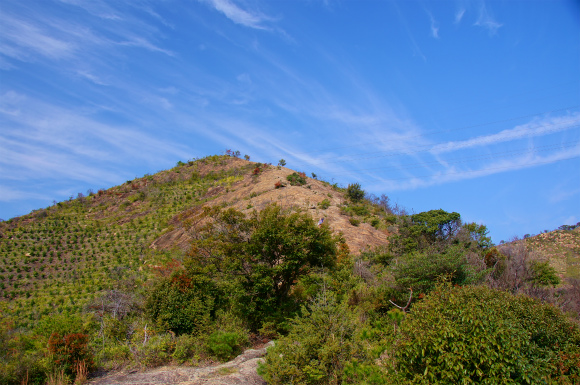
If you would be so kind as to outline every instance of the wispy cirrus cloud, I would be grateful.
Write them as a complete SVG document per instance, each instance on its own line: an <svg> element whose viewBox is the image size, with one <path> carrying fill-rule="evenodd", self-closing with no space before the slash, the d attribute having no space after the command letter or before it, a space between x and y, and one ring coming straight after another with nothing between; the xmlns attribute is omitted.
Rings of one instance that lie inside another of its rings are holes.
<svg viewBox="0 0 580 385"><path fill-rule="evenodd" d="M77 180L88 182L101 181L112 182L123 174L118 165L134 163L152 164L165 162L176 157L187 158L190 153L184 145L146 133L128 125L112 124L105 124L88 115L9 91L0 96L0 123L3 129L0 135L0 151L3 155L0 160L0 173L3 179L38 178ZM17 111L17 115L6 112Z"/></svg>
<svg viewBox="0 0 580 385"><path fill-rule="evenodd" d="M3 26L0 41L0 53L11 58L23 61L30 61L35 60L39 56L51 59L62 59L71 57L77 51L78 47L76 44L61 37L56 36L49 31L46 26L42 26L32 22L0 13L0 22Z"/></svg>
<svg viewBox="0 0 580 385"><path fill-rule="evenodd" d="M427 11L428 17L429 15L430 23L431 34L434 38L438 39L439 37L439 25L438 23L433 16L431 12Z"/></svg>
<svg viewBox="0 0 580 385"><path fill-rule="evenodd" d="M514 159L503 159L487 163L483 163L475 167L464 167L452 166L446 167L442 170L432 171L429 175L413 176L409 173L409 176L397 179L377 178L376 174L372 176L372 179L379 180L381 187L388 191L400 191L411 190L450 183L457 182L464 180L475 179L492 175L526 169L568 160L580 159L580 144L560 151L556 151L545 156L541 156L532 151Z"/></svg>
<svg viewBox="0 0 580 385"><path fill-rule="evenodd" d="M480 136L466 140L460 141L452 141L434 146L430 151L433 154L438 154L470 148L490 145L510 141L527 137L534 137L571 129L580 125L580 113L577 112L566 116L563 116L537 120L508 129L502 131L494 134Z"/></svg>
<svg viewBox="0 0 580 385"><path fill-rule="evenodd" d="M256 29L268 29L268 27L264 26L264 22L272 20L270 18L256 11L243 9L233 1L229 0L199 0L208 4L215 9L223 14L232 21L237 24Z"/></svg>
<svg viewBox="0 0 580 385"><path fill-rule="evenodd" d="M479 5L477 21L473 25L487 29L490 35L495 35L499 29L504 24L497 22L488 9L486 3L482 0Z"/></svg>
<svg viewBox="0 0 580 385"><path fill-rule="evenodd" d="M460 23L463 18L464 14L465 16L466 9L462 7L456 11L454 21L456 24Z"/></svg>

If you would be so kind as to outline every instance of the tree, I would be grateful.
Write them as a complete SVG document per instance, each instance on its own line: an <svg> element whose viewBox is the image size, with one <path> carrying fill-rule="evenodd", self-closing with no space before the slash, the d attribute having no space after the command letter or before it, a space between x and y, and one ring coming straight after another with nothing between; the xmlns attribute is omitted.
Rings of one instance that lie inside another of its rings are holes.
<svg viewBox="0 0 580 385"><path fill-rule="evenodd" d="M307 213L284 211L280 206L273 204L247 218L240 212L232 208L225 210L217 208L206 210L204 214L207 220L206 224L196 232L196 238L192 243L186 267L192 271L199 271L224 285L235 285L235 304L250 320L256 326L269 316L276 316L296 306L292 299L291 289L296 281L315 267L331 267L335 264L338 240L326 226L318 227Z"/></svg>
<svg viewBox="0 0 580 385"><path fill-rule="evenodd" d="M280 159L278 163L278 166L282 166L282 167L286 165L286 161L284 159Z"/></svg>
<svg viewBox="0 0 580 385"><path fill-rule="evenodd" d="M454 236L455 236L461 225L460 214L456 212L449 213L441 209L437 210L431 210L417 214L411 215L411 231L416 237L423 236L430 242L443 241L449 240Z"/></svg>
<svg viewBox="0 0 580 385"><path fill-rule="evenodd" d="M360 202L364 198L365 194L364 190L362 190L361 186L358 182L353 184L349 184L347 188L346 194L349 199L353 202Z"/></svg>
<svg viewBox="0 0 580 385"><path fill-rule="evenodd" d="M457 235L460 241L473 244L479 249L485 250L490 248L494 245L489 235L489 231L485 225L480 225L474 222L464 224L459 230Z"/></svg>
<svg viewBox="0 0 580 385"><path fill-rule="evenodd" d="M214 309L215 298L217 297L216 288L212 281L204 275L180 270L158 282L150 293L145 306L148 314L161 328L170 330L179 335L194 333L209 322Z"/></svg>

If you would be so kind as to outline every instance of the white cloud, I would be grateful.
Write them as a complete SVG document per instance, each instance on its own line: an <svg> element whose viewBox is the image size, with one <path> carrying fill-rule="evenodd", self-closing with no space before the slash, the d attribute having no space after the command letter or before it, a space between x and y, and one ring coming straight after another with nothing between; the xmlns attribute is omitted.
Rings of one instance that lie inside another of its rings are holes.
<svg viewBox="0 0 580 385"><path fill-rule="evenodd" d="M2 38L0 41L0 53L17 60L24 61L30 61L35 59L37 55L52 59L64 59L72 56L77 49L76 44L54 36L46 29L32 23L4 15L0 17L0 24L2 24Z"/></svg>
<svg viewBox="0 0 580 385"><path fill-rule="evenodd" d="M101 123L91 116L26 97L10 91L0 98L1 111L18 109L22 113L16 118L12 114L0 113L0 122L3 128L0 134L0 174L4 180L28 178L30 179L43 178L65 180L79 180L92 183L113 182L122 172L119 168L126 168L126 164L157 164L177 158L186 158L191 155L186 146L158 136L149 134L127 125ZM162 98L158 102L162 108L170 108Z"/></svg>
<svg viewBox="0 0 580 385"><path fill-rule="evenodd" d="M38 199L41 200L48 200L49 198L48 196L41 194L32 192L28 190L26 191L14 189L4 186L0 185L0 202L11 202L21 200L21 201L26 200Z"/></svg>
<svg viewBox="0 0 580 385"><path fill-rule="evenodd" d="M496 134L481 136L462 141L453 141L434 146L430 153L437 154L475 147L485 146L498 143L510 141L527 137L532 137L544 135L577 127L580 123L580 113L575 113L564 116L533 121L510 129L504 130Z"/></svg>
<svg viewBox="0 0 580 385"><path fill-rule="evenodd" d="M439 27L437 22L434 18L432 14L429 12L427 12L429 16L430 20L430 24L431 34L434 38L438 39L439 37Z"/></svg>
<svg viewBox="0 0 580 385"><path fill-rule="evenodd" d="M464 8L462 8L458 10L457 11L455 14L455 22L456 24L461 22L466 11Z"/></svg>
<svg viewBox="0 0 580 385"><path fill-rule="evenodd" d="M97 76L87 71L82 71L80 70L76 73L80 76L98 85L104 86L108 86L109 84Z"/></svg>
<svg viewBox="0 0 580 385"><path fill-rule="evenodd" d="M556 203L567 200L577 195L580 195L580 188L570 188L570 186L557 186L553 190L549 196L550 203ZM576 179L573 181L576 182Z"/></svg>
<svg viewBox="0 0 580 385"><path fill-rule="evenodd" d="M531 152L518 158L509 160L505 159L486 164L476 168L470 168L461 169L455 166L449 167L442 171L435 172L428 176L402 178L398 180L396 179L382 179L381 182L386 190L393 191L410 190L438 185L470 179L474 179L496 174L514 171L544 165L555 163L561 161L573 159L580 157L580 145L572 148L556 152L543 157Z"/></svg>
<svg viewBox="0 0 580 385"><path fill-rule="evenodd" d="M131 40L123 41L118 43L119 45L128 46L133 46L147 49L154 52L158 52L163 53L169 56L175 56L175 54L171 51L160 48L155 45L146 39L136 36L134 36L129 39Z"/></svg>
<svg viewBox="0 0 580 385"><path fill-rule="evenodd" d="M270 20L266 17L256 12L248 11L241 8L232 1L228 0L203 0L209 4L218 11L222 13L228 18L237 24L256 29L268 29L262 25L264 21Z"/></svg>
<svg viewBox="0 0 580 385"><path fill-rule="evenodd" d="M481 1L480 6L478 12L478 16L477 20L474 24L475 26L482 27L488 30L491 35L495 35L500 27L504 25L495 20L488 10L485 1Z"/></svg>

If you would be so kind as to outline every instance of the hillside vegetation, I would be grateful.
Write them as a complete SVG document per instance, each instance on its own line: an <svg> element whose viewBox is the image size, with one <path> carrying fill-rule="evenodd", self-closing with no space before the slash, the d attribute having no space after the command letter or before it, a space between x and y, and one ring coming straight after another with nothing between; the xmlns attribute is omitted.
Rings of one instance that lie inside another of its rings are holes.
<svg viewBox="0 0 580 385"><path fill-rule="evenodd" d="M483 225L462 222L460 214L437 210L412 214L390 204L388 197L367 195L358 183L342 188L283 167L251 162L232 156L212 156L183 163L169 170L138 178L107 190L92 191L0 224L0 346L0 384L48 384L83 383L91 373L122 368L142 369L164 364L205 365L233 358L248 346L260 346L272 338L278 341L269 352L260 371L269 384L507 383L551 382L564 384L580 382L580 333L577 324L580 307L580 282L578 278L578 230L561 230L494 247Z"/></svg>

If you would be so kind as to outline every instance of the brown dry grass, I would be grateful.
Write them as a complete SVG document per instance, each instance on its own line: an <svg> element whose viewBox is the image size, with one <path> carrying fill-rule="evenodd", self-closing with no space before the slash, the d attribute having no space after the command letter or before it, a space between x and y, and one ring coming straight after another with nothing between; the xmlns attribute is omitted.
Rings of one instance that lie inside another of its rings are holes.
<svg viewBox="0 0 580 385"><path fill-rule="evenodd" d="M274 203L278 204L285 208L294 208L309 213L316 222L321 218L325 217L325 223L336 233L342 233L352 253L358 253L365 249L387 244L387 231L377 229L366 223L362 223L356 227L351 224L348 216L341 214L339 206L345 201L344 194L334 189L327 183L307 177L307 184L302 186L291 186L286 179L286 175L293 174L293 170L282 167L268 166L258 175L244 174L243 179L234 183L229 187L220 186L212 188L206 194L205 198L213 198L204 205L208 206L225 205L249 214L254 210L260 211L268 205ZM183 213L175 218L172 224L174 229L169 231L153 242L152 247L156 249L187 248L190 238L182 225L185 220L196 215L199 209L194 208L188 213ZM247 166L249 162L239 159L232 159L227 166L234 167ZM327 198L330 202L330 206L325 210L321 209L318 204ZM202 175L212 170L211 165L207 165L199 170ZM277 182L284 183L285 187L275 188Z"/></svg>

